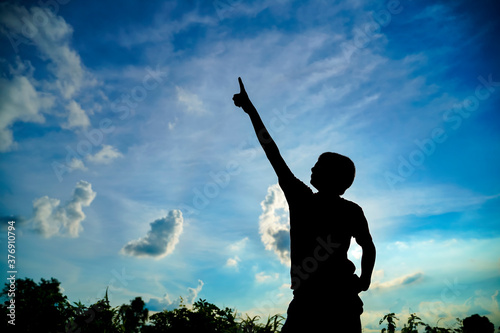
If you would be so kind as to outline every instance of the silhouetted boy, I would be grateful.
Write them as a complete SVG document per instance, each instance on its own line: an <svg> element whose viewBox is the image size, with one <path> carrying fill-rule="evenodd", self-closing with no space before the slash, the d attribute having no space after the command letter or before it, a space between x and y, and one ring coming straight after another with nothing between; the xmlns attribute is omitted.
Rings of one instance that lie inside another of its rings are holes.
<svg viewBox="0 0 500 333"><path fill-rule="evenodd" d="M299 332L339 332L354 333L361 332L360 316L363 311L363 304L358 295L361 291L368 290L375 261L375 248L362 209L357 205L340 197L352 184L355 174L354 163L347 157L334 153L323 153L313 167L310 182L319 192L314 193L309 187L295 177L283 159L276 145L264 125L256 109L251 102L239 77L240 93L234 95L233 99L236 106L241 107L249 115L258 139L278 177L279 184L283 191L288 202L290 214L291 264L291 285L294 297L288 308L286 321L282 329L282 333ZM361 276L354 275L355 265L346 257L352 236L362 248Z"/></svg>

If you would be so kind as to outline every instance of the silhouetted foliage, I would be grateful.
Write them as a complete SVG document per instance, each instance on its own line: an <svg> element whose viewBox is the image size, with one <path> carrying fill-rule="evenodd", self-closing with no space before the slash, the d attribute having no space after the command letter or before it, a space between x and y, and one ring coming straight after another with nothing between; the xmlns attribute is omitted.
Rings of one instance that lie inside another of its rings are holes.
<svg viewBox="0 0 500 333"><path fill-rule="evenodd" d="M182 304L178 309L168 310L152 315L150 319L153 324L154 328L148 328L147 332L184 333L207 332L207 333L216 332L238 332L238 325L236 321L235 313L231 308L219 309L216 305L209 303L205 300L200 299L193 304L192 311Z"/></svg>
<svg viewBox="0 0 500 333"><path fill-rule="evenodd" d="M72 310L66 296L63 295L60 290L60 283L57 279L53 278L49 280L41 279L39 285L31 279L27 278L25 279L16 279L15 297L11 298L15 300L15 326L17 331L26 333L37 332L64 332L67 319L71 317ZM10 304L8 295L9 291L9 285L7 282L2 291L2 297L7 299L2 306L2 324L5 327L12 327L7 322L8 307Z"/></svg>
<svg viewBox="0 0 500 333"><path fill-rule="evenodd" d="M494 333L494 326L487 317L482 317L477 314L475 314L463 320L463 333Z"/></svg>
<svg viewBox="0 0 500 333"><path fill-rule="evenodd" d="M117 315L118 314L118 310L110 305L107 293L107 290L105 296L106 297L87 307L80 302L76 303L73 309L73 314L66 328L65 332L78 333L103 332L110 333L125 332L120 327Z"/></svg>
<svg viewBox="0 0 500 333"><path fill-rule="evenodd" d="M427 324L422 322L420 318L414 313L409 316L407 323L402 329L400 333L418 333L418 326L425 326L425 333L494 333L494 326L487 317L482 317L476 314L466 318L463 321L457 318L457 323L458 327L452 328L433 327ZM384 321L387 321L387 328L382 328L381 333L394 333L396 329L396 324L395 320L399 320L393 312L384 316L379 322L380 326Z"/></svg>
<svg viewBox="0 0 500 333"><path fill-rule="evenodd" d="M61 293L59 280L52 278L48 280L43 279L37 284L30 278L16 280L15 301L16 318L15 332L90 333L196 333L279 333L285 318L279 315L269 316L264 324L258 316L251 317L247 315L243 318L238 316L235 310L227 307L223 309L202 299L196 301L190 309L182 301L178 308L155 313L148 318L149 311L141 297L137 297L126 304L116 307L110 305L107 291L102 299L88 306L84 305L80 301L70 304L66 296ZM494 333L494 326L487 317L482 317L476 314L461 320L457 318L457 327L450 328L432 327L424 322L413 312L401 329L401 333L418 333L418 326L425 327L425 333ZM398 319L394 313L388 313L379 322L380 326L386 322L386 327L381 329L381 333L395 333ZM9 308L9 283L6 283L1 296L8 299L0 307L2 318L8 318ZM12 331L13 326L2 320L2 332Z"/></svg>
<svg viewBox="0 0 500 333"><path fill-rule="evenodd" d="M419 317L414 313L413 312L408 319L407 324L404 324L404 326L402 330L401 329L401 333L418 333L418 325L425 326L425 322L424 324Z"/></svg>
<svg viewBox="0 0 500 333"><path fill-rule="evenodd" d="M395 315L395 313L388 313L390 314L386 314L379 322L379 326L380 325L385 321L387 321L387 328L383 328L381 332L384 333L395 333L396 326L395 321L395 320L399 320Z"/></svg>
<svg viewBox="0 0 500 333"><path fill-rule="evenodd" d="M243 333L271 333L278 332L282 326L285 319L283 316L279 315L269 316L266 323L261 325L258 321L260 318L259 316L255 316L252 318L246 315L246 319L240 321L240 331Z"/></svg>
<svg viewBox="0 0 500 333"><path fill-rule="evenodd" d="M148 309L144 308L145 304L141 297L137 297L133 300L132 300L130 305L122 305L118 312L119 316L123 329L124 333L137 333L141 332L141 329L145 324L148 318Z"/></svg>

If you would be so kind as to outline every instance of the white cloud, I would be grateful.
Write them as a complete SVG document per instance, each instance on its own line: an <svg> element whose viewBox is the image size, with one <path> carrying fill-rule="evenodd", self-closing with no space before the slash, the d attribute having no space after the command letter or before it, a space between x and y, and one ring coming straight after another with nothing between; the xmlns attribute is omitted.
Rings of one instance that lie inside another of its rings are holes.
<svg viewBox="0 0 500 333"><path fill-rule="evenodd" d="M196 288L187 287L188 295L183 297L182 298L182 302L180 297L172 301L169 295L165 294L162 298L152 298L148 301L146 306L149 310L154 311L172 310L178 308L182 304L187 307L191 308L193 304L197 299L199 294L202 290L204 283L202 280L198 280L198 284Z"/></svg>
<svg viewBox="0 0 500 333"><path fill-rule="evenodd" d="M70 128L80 127L85 128L90 125L90 121L86 113L76 101L72 100L65 108L69 111L68 116L67 123L61 127L66 128L72 129Z"/></svg>
<svg viewBox="0 0 500 333"><path fill-rule="evenodd" d="M393 244L400 250L404 250L409 248L408 244L404 242L398 241L397 241Z"/></svg>
<svg viewBox="0 0 500 333"><path fill-rule="evenodd" d="M97 194L92 189L91 184L85 181L79 181L76 185L72 199L63 205L61 205L60 200L51 198L46 196L36 199L33 204L34 215L32 219L33 227L41 234L46 237L59 236L74 237L78 237L80 232L83 230L81 223L85 218L82 208L89 206Z"/></svg>
<svg viewBox="0 0 500 333"><path fill-rule="evenodd" d="M118 151L117 149L110 145L107 145L103 144L101 150L94 155L87 155L86 158L89 161L93 163L100 164L110 164L114 159L123 157L123 154Z"/></svg>
<svg viewBox="0 0 500 333"><path fill-rule="evenodd" d="M196 300L203 287L204 284L202 280L198 280L198 284L196 288L188 288L188 295L187 300L188 304L192 305Z"/></svg>
<svg viewBox="0 0 500 333"><path fill-rule="evenodd" d="M77 158L73 158L68 165L68 167L72 170L70 171L76 170L80 170L85 171L89 169L84 165L83 161Z"/></svg>
<svg viewBox="0 0 500 333"><path fill-rule="evenodd" d="M271 274L267 274L264 272L260 272L256 274L255 277L256 282L261 283L265 283L273 281L278 279L279 278L279 274L277 273Z"/></svg>
<svg viewBox="0 0 500 333"><path fill-rule="evenodd" d="M179 118L175 117L174 121L169 121L168 124L168 129L172 131L173 130L174 130L178 123L178 119Z"/></svg>
<svg viewBox="0 0 500 333"><path fill-rule="evenodd" d="M248 243L249 239L248 237L244 237L244 238L229 245L228 249L232 252L240 252L245 248L247 243Z"/></svg>
<svg viewBox="0 0 500 333"><path fill-rule="evenodd" d="M0 152L8 151L16 146L10 126L17 121L42 123L45 121L42 112L48 109L53 105L54 101L52 97L41 93L37 92L33 84L34 80L31 77L22 75L15 75L10 79L0 78Z"/></svg>
<svg viewBox="0 0 500 333"><path fill-rule="evenodd" d="M238 263L240 262L240 258L237 256L233 257L235 258L228 258L226 262L226 266L229 267L233 267L237 269L238 267Z"/></svg>
<svg viewBox="0 0 500 333"><path fill-rule="evenodd" d="M1 141L0 150L5 151L13 145L12 133L7 129L14 121L32 121L43 122L40 111L53 106L55 96L60 95L65 102L67 112L63 114L67 119L61 126L65 128L86 127L90 124L87 114L73 98L83 87L95 85L95 81L84 67L77 52L70 47L70 40L74 29L60 16L55 15L49 8L42 8L35 6L29 8L9 3L2 3L0 13L0 32L8 34L10 39L22 42L17 45L13 44L14 49L34 45L38 50L37 54L47 65L46 70L53 75L47 77L42 81L38 83L31 78L24 77L17 74L10 80L1 79L0 85L4 95L1 99L0 110L10 118L8 122L1 121L0 133ZM12 108L16 111L14 114Z"/></svg>
<svg viewBox="0 0 500 333"><path fill-rule="evenodd" d="M408 285L420 282L423 278L424 274L420 272L419 272L409 274L384 282L374 282L370 287L370 289L391 289Z"/></svg>
<svg viewBox="0 0 500 333"><path fill-rule="evenodd" d="M238 254L241 254L246 246L249 240L248 236L244 238L231 244L227 247L227 251L234 255L233 257L227 259L225 267L230 267L235 269L238 270L238 266L241 261L241 260Z"/></svg>
<svg viewBox="0 0 500 333"><path fill-rule="evenodd" d="M383 269L377 270L375 269L372 274L372 279L374 282L383 279L385 273Z"/></svg>
<svg viewBox="0 0 500 333"><path fill-rule="evenodd" d="M151 230L143 237L129 242L122 248L121 252L128 255L140 257L148 257L161 258L170 254L174 251L175 247L179 241L179 238L183 230L183 218L180 210L171 210L166 217L158 219L151 223L150 222Z"/></svg>
<svg viewBox="0 0 500 333"><path fill-rule="evenodd" d="M52 62L47 68L55 75L57 79L53 84L61 93L64 98L69 99L85 84L87 74L82 65L79 55L70 47L69 42L74 29L60 16L56 16L49 8L42 8L34 6L28 9L23 6L19 6L11 4L4 4L2 9L3 13L0 17L0 21L13 35L26 38L36 46L40 50L42 59ZM43 24L34 24L34 20L43 20Z"/></svg>
<svg viewBox="0 0 500 333"><path fill-rule="evenodd" d="M290 265L290 241L289 236L288 205L284 196L284 194L278 184L274 184L269 187L265 200L261 202L262 211L263 211L259 218L259 230L261 235L261 239L266 249L274 251L282 263L285 264Z"/></svg>
<svg viewBox="0 0 500 333"><path fill-rule="evenodd" d="M176 88L178 102L184 105L187 113L194 114L202 114L206 112L203 103L197 95L190 92L178 86Z"/></svg>

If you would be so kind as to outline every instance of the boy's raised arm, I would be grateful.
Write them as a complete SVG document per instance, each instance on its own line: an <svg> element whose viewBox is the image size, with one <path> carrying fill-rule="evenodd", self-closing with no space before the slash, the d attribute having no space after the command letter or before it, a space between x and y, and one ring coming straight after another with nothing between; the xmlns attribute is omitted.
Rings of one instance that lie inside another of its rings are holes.
<svg viewBox="0 0 500 333"><path fill-rule="evenodd" d="M293 175L282 157L276 144L268 132L259 115L256 109L250 100L247 94L241 78L238 78L240 88L240 92L232 97L235 105L242 108L249 116L260 144L277 175L279 179Z"/></svg>

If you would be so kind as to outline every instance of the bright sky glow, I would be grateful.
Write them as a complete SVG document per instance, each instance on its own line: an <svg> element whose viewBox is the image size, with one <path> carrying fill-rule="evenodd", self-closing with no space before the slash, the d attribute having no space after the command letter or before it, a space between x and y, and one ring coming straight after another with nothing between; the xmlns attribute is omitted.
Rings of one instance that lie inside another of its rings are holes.
<svg viewBox="0 0 500 333"><path fill-rule="evenodd" d="M500 286L500 42L499 1L358 1L221 0L88 2L71 0L41 1L3 2L0 6L0 212L2 223L16 220L18 277L58 278L71 301L95 302L109 285L112 304L121 305L140 295L152 311L174 308L182 295L188 304L200 297L220 306L236 307L240 312L263 316L285 312L290 298L287 208L275 176L255 138L248 117L231 103L233 94L239 91L237 76L241 76L251 98L295 175L308 184L311 168L322 151L334 151L350 156L357 166L357 178L344 197L358 203L366 213L378 252L372 288L362 296L366 308L362 318L366 332L379 332L378 319L392 311L403 317L416 311L428 324L452 325L455 318L480 313L500 326L499 292ZM360 249L353 245L350 255L359 268ZM4 250L7 238L5 231L0 240Z"/></svg>

